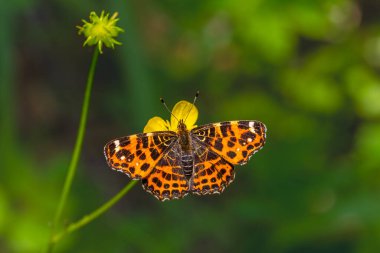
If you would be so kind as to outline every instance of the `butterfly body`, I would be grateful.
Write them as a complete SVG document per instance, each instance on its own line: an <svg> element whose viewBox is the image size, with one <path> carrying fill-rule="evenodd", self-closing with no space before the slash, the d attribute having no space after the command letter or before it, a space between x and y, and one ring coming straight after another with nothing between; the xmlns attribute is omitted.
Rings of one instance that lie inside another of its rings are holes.
<svg viewBox="0 0 380 253"><path fill-rule="evenodd" d="M108 165L113 169L123 172L133 179L141 179L143 188L160 200L181 198L189 193L201 195L215 193L221 193L235 178L234 165L241 165L246 163L252 155L264 146L266 137L266 128L264 124L258 121L229 121L201 126L189 130L183 120L179 120L176 131L162 131L133 135L116 139L106 144L104 151Z"/></svg>
<svg viewBox="0 0 380 253"><path fill-rule="evenodd" d="M192 150L191 139L189 132L185 124L181 119L178 124L178 132L177 130L178 140L182 151L189 152Z"/></svg>

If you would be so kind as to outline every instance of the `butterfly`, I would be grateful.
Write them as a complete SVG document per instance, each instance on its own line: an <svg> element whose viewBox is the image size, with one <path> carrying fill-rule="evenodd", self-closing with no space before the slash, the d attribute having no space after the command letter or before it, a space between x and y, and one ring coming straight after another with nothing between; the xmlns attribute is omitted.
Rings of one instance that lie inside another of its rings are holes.
<svg viewBox="0 0 380 253"><path fill-rule="evenodd" d="M251 156L264 146L266 138L266 127L262 122L253 120L228 121L204 125L190 129L186 122L186 118L177 119L177 129L136 134L115 139L107 143L104 148L104 152L108 165L113 169L125 173L133 180L141 180L143 188L161 201L181 198L190 193L199 195L221 193L235 179L234 165L243 165L249 160Z"/></svg>

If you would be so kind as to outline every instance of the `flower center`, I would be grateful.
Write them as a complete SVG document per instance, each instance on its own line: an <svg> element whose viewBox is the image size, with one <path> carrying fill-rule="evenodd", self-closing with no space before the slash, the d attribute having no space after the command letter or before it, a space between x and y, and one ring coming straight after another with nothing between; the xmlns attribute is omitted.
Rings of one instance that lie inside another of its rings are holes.
<svg viewBox="0 0 380 253"><path fill-rule="evenodd" d="M92 31L93 34L95 34L100 37L103 37L107 35L107 31L104 26L104 25L100 23L95 25L94 24Z"/></svg>

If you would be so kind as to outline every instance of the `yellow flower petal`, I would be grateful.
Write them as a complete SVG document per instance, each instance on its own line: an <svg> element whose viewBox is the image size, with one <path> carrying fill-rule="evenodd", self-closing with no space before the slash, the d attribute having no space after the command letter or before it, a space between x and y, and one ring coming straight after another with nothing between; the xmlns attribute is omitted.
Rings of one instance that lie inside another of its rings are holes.
<svg viewBox="0 0 380 253"><path fill-rule="evenodd" d="M146 133L158 131L168 131L169 129L169 123L166 121L165 121L160 117L155 116L149 120L144 128L143 132Z"/></svg>
<svg viewBox="0 0 380 253"><path fill-rule="evenodd" d="M170 128L173 132L177 130L178 123L177 119L180 120L184 120L187 127L190 130L195 127L194 123L195 124L197 120L198 115L198 111L196 107L196 106L189 102L182 100L184 101L179 101L174 107L172 111L171 122L171 126Z"/></svg>

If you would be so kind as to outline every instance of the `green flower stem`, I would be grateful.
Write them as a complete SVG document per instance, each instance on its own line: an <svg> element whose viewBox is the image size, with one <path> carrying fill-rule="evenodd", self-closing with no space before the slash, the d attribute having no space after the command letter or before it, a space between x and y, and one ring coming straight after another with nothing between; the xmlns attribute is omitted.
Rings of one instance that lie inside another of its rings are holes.
<svg viewBox="0 0 380 253"><path fill-rule="evenodd" d="M95 49L93 55L91 64L88 76L82 109L78 132L76 141L72 157L65 180L63 189L53 222L51 228L51 235L48 247L47 252L51 252L53 248L52 238L55 232L56 225L57 227L61 219L62 213L66 203L68 194L69 194L72 183L76 170L82 147L86 126L89 104L91 95L91 91L93 84L93 80L98 57L99 53L98 49Z"/></svg>
<svg viewBox="0 0 380 253"><path fill-rule="evenodd" d="M79 229L94 220L102 214L104 213L121 199L137 182L138 181L132 180L117 194L111 199L100 207L91 213L85 216L81 219L78 221L72 223L65 229L61 232L53 236L52 241L54 243L56 243L66 235L73 232L74 231Z"/></svg>

